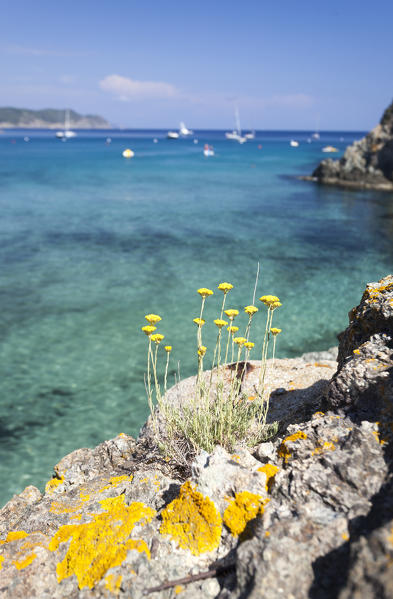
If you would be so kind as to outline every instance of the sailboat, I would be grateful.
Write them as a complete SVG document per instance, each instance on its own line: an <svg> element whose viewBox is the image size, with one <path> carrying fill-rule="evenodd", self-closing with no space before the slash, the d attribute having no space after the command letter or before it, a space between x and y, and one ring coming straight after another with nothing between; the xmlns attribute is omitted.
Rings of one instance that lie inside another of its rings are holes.
<svg viewBox="0 0 393 599"><path fill-rule="evenodd" d="M77 135L74 131L70 130L70 113L69 109L65 109L65 115L64 130L58 131L55 134L57 138L65 139L74 137Z"/></svg>
<svg viewBox="0 0 393 599"><path fill-rule="evenodd" d="M179 134L183 137L191 136L193 133L193 131L187 128L183 121L180 123Z"/></svg>
<svg viewBox="0 0 393 599"><path fill-rule="evenodd" d="M316 121L316 128L315 132L311 134L312 139L317 140L321 139L320 138L319 127L319 114Z"/></svg>
<svg viewBox="0 0 393 599"><path fill-rule="evenodd" d="M239 142L241 144L245 143L247 139L243 136L241 135L241 131L239 113L238 109L236 106L235 113L235 117L236 129L235 129L231 132L226 132L225 135L226 139L234 140Z"/></svg>

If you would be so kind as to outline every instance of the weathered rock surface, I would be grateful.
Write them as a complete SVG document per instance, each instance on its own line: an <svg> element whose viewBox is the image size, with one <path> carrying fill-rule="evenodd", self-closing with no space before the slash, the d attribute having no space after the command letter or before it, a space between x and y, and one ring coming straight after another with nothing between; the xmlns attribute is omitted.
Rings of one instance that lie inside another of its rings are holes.
<svg viewBox="0 0 393 599"><path fill-rule="evenodd" d="M337 365L322 355L307 355L295 360L277 360L275 373L268 369L267 383L272 392L270 420L281 420L278 436L249 450L241 442L231 455L218 445L212 453L200 452L195 458L186 481L181 471L151 447L151 425L147 425L138 441L124 434L93 449L79 449L62 459L43 495L31 486L0 510L0 599L42 599L114 597L206 598L317 599L384 598L393 597L393 490L391 433L393 426L393 276L368 286L359 306L350 313L350 325L341 336ZM253 393L261 364L251 362L243 379L242 392ZM169 401L185 401L195 382L190 378L174 387L168 395ZM177 582L165 588L165 580Z"/></svg>
<svg viewBox="0 0 393 599"><path fill-rule="evenodd" d="M339 160L326 159L322 161L312 174L312 178L323 184L338 185L346 187L384 190L393 191L393 102L385 111L380 123L364 138L347 147L343 157Z"/></svg>

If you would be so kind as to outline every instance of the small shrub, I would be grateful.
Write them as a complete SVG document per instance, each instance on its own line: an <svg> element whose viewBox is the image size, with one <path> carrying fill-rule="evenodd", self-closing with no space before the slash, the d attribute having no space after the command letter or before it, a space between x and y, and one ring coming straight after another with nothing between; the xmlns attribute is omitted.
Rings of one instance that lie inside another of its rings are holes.
<svg viewBox="0 0 393 599"><path fill-rule="evenodd" d="M239 315L239 310L225 308L227 296L233 287L230 283L221 283L218 288L223 294L219 316L213 322L217 329L217 336L210 373L204 370L204 360L207 349L203 344L202 332L205 322L203 315L206 299L213 295L213 291L206 288L197 289L201 299L200 315L192 320L197 326L197 374L194 392L179 406L166 400L168 366L172 346L165 346L166 360L163 395L157 376L158 347L165 337L155 330L162 317L154 314L145 315L148 325L141 328L148 338L146 390L152 421L158 444L166 455L180 462L185 461L187 454L203 449L210 453L218 443L231 452L236 442L243 441L252 446L270 437L277 429L277 423L267 426L266 419L270 400L265 389L265 380L269 342L273 337L272 366L274 362L277 337L282 330L272 327L273 314L281 304L278 297L266 294L259 299L267 310L265 330L260 349L261 365L256 394L250 397L242 393L241 386L251 351L255 351L257 343L250 340L252 321L260 309L253 305L245 306L244 311L248 317L243 336L238 336L239 327L233 323Z"/></svg>

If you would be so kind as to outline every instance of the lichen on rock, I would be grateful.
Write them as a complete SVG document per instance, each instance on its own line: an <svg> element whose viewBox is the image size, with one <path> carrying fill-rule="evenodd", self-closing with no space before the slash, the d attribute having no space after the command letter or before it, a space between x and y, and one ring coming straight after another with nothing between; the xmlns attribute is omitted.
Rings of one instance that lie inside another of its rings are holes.
<svg viewBox="0 0 393 599"><path fill-rule="evenodd" d="M235 498L231 500L227 508L224 513L223 518L224 523L231 532L233 536L237 536L241 534L246 527L247 523L257 517L258 514L262 514L264 510L264 506L270 499L263 499L261 496L245 491L235 494Z"/></svg>
<svg viewBox="0 0 393 599"><path fill-rule="evenodd" d="M136 502L127 507L124 503L124 495L100 501L105 512L98 514L93 514L93 519L90 523L65 525L60 528L51 540L48 548L52 551L56 551L61 544L71 540L66 556L57 566L57 576L59 582L75 573L78 580L79 588L92 588L104 576L108 569L121 564L126 557L128 551L134 549L140 552L145 552L148 558L150 553L145 541L130 539L129 537L136 523L142 523L150 521L155 516L155 511L141 503Z"/></svg>
<svg viewBox="0 0 393 599"><path fill-rule="evenodd" d="M162 511L161 515L163 520L160 530L161 534L168 534L182 549L187 549L194 555L196 555L216 549L220 542L222 527L222 519L213 502L196 490L190 482L187 481L181 486L178 498L174 500Z"/></svg>

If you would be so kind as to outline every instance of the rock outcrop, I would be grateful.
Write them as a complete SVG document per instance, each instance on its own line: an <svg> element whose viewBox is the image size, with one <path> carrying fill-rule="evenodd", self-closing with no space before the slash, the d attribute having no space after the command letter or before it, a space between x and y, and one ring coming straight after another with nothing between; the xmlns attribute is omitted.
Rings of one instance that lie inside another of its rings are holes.
<svg viewBox="0 0 393 599"><path fill-rule="evenodd" d="M29 487L0 510L0 599L38 597L42 599L114 597L200 598L237 599L246 598L381 599L393 597L393 462L391 437L393 428L393 276L368 286L358 307L350 312L350 325L341 336L337 372L334 362L315 355L288 361L276 361L277 369L267 382L272 392L270 417L281 421L276 437L250 450L241 444L230 454L218 445L212 453L199 452L186 475L149 444L149 424L137 441L123 434L92 449L79 449L62 459L42 495L35 487ZM181 383L168 394L171 401L185 400L192 379ZM259 364L253 361L242 382L244 393L252 389Z"/></svg>
<svg viewBox="0 0 393 599"><path fill-rule="evenodd" d="M311 178L323 184L336 185L353 188L373 189L393 191L393 102L385 111L380 122L367 136L347 147L342 158L338 160L327 159L322 161L313 173Z"/></svg>

